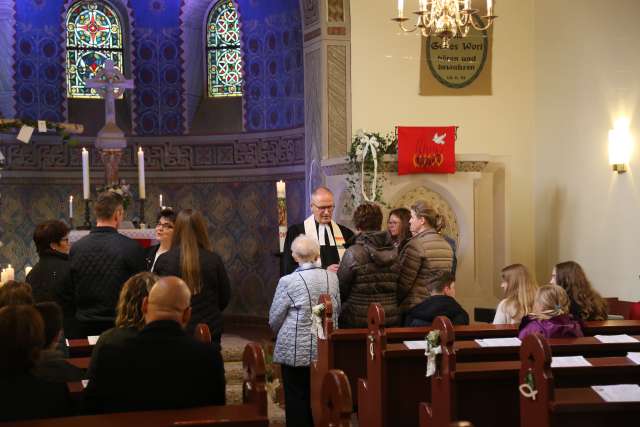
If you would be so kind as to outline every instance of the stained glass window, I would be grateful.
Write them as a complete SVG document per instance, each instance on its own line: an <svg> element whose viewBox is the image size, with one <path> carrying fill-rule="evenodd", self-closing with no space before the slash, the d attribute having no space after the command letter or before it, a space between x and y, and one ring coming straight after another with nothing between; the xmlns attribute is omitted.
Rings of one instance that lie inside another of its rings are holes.
<svg viewBox="0 0 640 427"><path fill-rule="evenodd" d="M122 29L118 16L113 9L103 2L79 1L72 5L68 11L66 23L67 31L66 39L67 53L67 94L69 98L99 98L95 90L86 87L85 82L93 77L107 59L111 59L116 67L123 72L123 52Z"/></svg>
<svg viewBox="0 0 640 427"><path fill-rule="evenodd" d="M207 43L208 97L215 97L242 96L242 69L240 43L240 34L237 13L231 0L220 0L213 8L209 14L206 37Z"/></svg>

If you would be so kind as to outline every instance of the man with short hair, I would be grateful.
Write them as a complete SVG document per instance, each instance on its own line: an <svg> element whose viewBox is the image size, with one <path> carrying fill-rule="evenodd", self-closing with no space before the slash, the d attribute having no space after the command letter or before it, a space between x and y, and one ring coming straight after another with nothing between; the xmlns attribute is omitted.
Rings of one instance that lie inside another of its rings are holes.
<svg viewBox="0 0 640 427"><path fill-rule="evenodd" d="M190 407L225 404L225 389L224 368L218 344L204 344L187 335L184 330L191 317L191 294L185 282L178 277L168 276L157 281L142 304L146 326L134 337L117 346L106 343L96 357L93 374L85 391L85 405L88 412L95 413L185 408Z"/></svg>
<svg viewBox="0 0 640 427"><path fill-rule="evenodd" d="M128 278L144 269L144 249L136 242L118 233L117 229L124 217L123 198L115 192L106 192L99 195L94 208L97 221L96 227L89 234L72 245L70 253L71 271L71 278L75 293L76 317L78 321L78 336L98 335L114 326L116 304L122 286Z"/></svg>
<svg viewBox="0 0 640 427"><path fill-rule="evenodd" d="M320 256L322 267L333 272L337 272L340 261L345 250L345 243L352 239L354 234L350 229L333 221L332 217L335 206L332 191L326 187L319 187L311 194L311 205L312 215L307 218L303 224L296 224L289 227L286 237L283 250L281 272L283 276L292 273L298 266L291 254L291 244L298 235L305 234L317 240L320 246Z"/></svg>

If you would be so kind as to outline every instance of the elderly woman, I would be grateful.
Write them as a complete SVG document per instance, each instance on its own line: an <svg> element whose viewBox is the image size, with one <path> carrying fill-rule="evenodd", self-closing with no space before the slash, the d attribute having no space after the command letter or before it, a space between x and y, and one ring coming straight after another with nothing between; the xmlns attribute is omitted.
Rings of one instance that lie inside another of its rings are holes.
<svg viewBox="0 0 640 427"><path fill-rule="evenodd" d="M340 299L337 275L322 268L319 261L320 249L317 240L305 235L300 235L292 243L292 257L300 265L294 272L281 278L277 286L269 317L270 326L277 335L273 359L275 363L280 363L284 388L287 426L313 426L310 402L310 362L316 358L317 345L312 326L312 307L318 303L318 299L321 294L330 294L332 301L335 326L340 309Z"/></svg>

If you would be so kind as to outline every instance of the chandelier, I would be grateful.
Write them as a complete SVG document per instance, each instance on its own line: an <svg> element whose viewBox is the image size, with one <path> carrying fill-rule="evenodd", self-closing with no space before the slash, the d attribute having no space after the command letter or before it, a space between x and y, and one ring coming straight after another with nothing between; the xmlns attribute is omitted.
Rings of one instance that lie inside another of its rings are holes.
<svg viewBox="0 0 640 427"><path fill-rule="evenodd" d="M413 12L417 17L417 22L413 28L408 28L403 24L410 19L404 16L404 0L397 0L398 16L391 19L398 23L403 32L413 32L419 29L424 37L435 36L442 38L441 47L448 50L450 40L456 37L466 37L471 27L479 31L487 30L492 25L494 20L497 16L493 16L493 0L486 0L487 9L487 15L480 17L487 22L482 26L478 9L472 9L471 0L419 0L419 11Z"/></svg>

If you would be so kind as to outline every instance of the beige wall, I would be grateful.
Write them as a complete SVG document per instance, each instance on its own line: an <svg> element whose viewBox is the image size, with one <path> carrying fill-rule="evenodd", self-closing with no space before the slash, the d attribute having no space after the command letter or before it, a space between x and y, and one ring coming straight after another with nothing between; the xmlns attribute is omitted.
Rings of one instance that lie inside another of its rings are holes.
<svg viewBox="0 0 640 427"><path fill-rule="evenodd" d="M533 203L534 145L534 73L533 0L503 0L498 3L496 11L500 17L494 32L493 59L493 96L447 97L418 96L420 57L420 38L413 34L409 35L401 34L396 24L389 20L395 12L395 2L391 0L352 0L352 91L353 129L389 132L397 125L459 125L457 152L487 154L500 157L505 163L508 206L506 260L534 266ZM417 0L404 2L413 8L417 5Z"/></svg>
<svg viewBox="0 0 640 427"><path fill-rule="evenodd" d="M535 82L536 87L535 120L536 125L534 202L535 208L536 263L538 275L548 275L556 261L574 259L584 266L595 287L604 295L640 301L640 193L640 134L635 114L640 88L640 28L636 21L640 13L640 0L536 0L535 5ZM619 113L631 116L631 129L635 137L635 149L628 174L616 175L608 166L607 133Z"/></svg>

